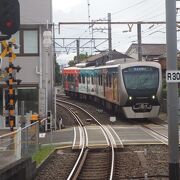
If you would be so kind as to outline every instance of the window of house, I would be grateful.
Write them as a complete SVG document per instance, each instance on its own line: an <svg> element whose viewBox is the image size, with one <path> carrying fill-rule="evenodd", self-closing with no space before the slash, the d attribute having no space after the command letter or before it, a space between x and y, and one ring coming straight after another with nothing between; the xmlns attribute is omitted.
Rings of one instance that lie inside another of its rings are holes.
<svg viewBox="0 0 180 180"><path fill-rule="evenodd" d="M17 32L13 35L12 36L13 39L14 37L19 48L17 49L13 49L14 53L20 56L35 56L39 54L39 33L38 29L21 29L21 30ZM2 52L3 48L1 44L0 45L0 53Z"/></svg>
<svg viewBox="0 0 180 180"><path fill-rule="evenodd" d="M38 30L24 30L23 33L23 41L24 39L23 46L23 50L24 54L38 54Z"/></svg>
<svg viewBox="0 0 180 180"><path fill-rule="evenodd" d="M18 114L20 115L22 111L21 108L21 102L24 101L24 112L25 114L30 112L31 110L33 114L34 113L38 113L38 89L36 88L31 88L29 89L18 89Z"/></svg>

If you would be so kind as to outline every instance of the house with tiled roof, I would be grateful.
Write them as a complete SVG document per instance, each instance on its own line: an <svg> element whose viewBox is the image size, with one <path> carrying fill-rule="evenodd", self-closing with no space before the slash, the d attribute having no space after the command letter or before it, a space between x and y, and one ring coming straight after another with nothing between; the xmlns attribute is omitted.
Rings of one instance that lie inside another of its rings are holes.
<svg viewBox="0 0 180 180"><path fill-rule="evenodd" d="M141 44L142 50L142 59L146 61L152 61L153 59L157 59L159 57L165 54L166 52L166 44ZM133 58L138 60L138 44L134 43L132 43L128 49L125 54Z"/></svg>
<svg viewBox="0 0 180 180"><path fill-rule="evenodd" d="M114 50L110 52L109 51L100 53L92 56L86 59L86 63L87 65L85 66L96 66L105 65L106 63L107 62L111 60L119 59L119 61L126 61L128 59L132 60L134 59L125 54L119 52L115 50Z"/></svg>

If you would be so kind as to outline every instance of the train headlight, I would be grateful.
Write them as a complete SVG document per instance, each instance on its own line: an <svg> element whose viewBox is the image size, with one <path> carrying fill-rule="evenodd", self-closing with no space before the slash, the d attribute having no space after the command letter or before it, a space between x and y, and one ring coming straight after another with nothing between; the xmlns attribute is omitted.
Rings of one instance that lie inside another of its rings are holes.
<svg viewBox="0 0 180 180"><path fill-rule="evenodd" d="M133 97L129 96L129 100L132 100L132 98Z"/></svg>
<svg viewBox="0 0 180 180"><path fill-rule="evenodd" d="M155 99L155 95L154 96L153 94L152 99Z"/></svg>

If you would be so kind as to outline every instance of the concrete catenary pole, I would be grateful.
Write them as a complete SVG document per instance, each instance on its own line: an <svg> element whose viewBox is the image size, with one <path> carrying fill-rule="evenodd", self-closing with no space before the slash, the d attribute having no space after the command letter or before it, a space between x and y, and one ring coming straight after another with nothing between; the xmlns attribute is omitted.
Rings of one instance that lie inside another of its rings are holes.
<svg viewBox="0 0 180 180"><path fill-rule="evenodd" d="M138 61L142 61L142 46L141 33L141 22L139 22L137 23L137 27L138 41Z"/></svg>
<svg viewBox="0 0 180 180"><path fill-rule="evenodd" d="M176 83L167 83L167 104L168 124L168 141L169 161L169 179L172 180L178 180L179 178L179 135L178 120L178 116L177 112L178 108L178 84ZM166 37L167 43L167 70L176 70L177 68L177 44L176 23L176 0L166 0L166 29L167 33Z"/></svg>
<svg viewBox="0 0 180 180"><path fill-rule="evenodd" d="M111 13L108 13L108 42L109 56L109 60L113 59L112 58L112 34L111 21Z"/></svg>
<svg viewBox="0 0 180 180"><path fill-rule="evenodd" d="M112 33L111 30L112 32L111 23L111 13L108 13L108 41L109 51L112 51Z"/></svg>
<svg viewBox="0 0 180 180"><path fill-rule="evenodd" d="M76 41L77 48L77 52L76 63L80 63L80 40L78 38Z"/></svg>

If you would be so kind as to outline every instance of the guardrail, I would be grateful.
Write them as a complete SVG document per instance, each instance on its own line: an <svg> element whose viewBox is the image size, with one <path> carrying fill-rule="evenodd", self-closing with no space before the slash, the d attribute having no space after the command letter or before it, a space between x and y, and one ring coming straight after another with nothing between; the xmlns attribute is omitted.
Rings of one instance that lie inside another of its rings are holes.
<svg viewBox="0 0 180 180"><path fill-rule="evenodd" d="M39 150L39 132L45 130L45 124L47 119L45 118L40 121L41 122L37 121L23 128L19 128L19 129L13 132L0 136L0 168L9 164L24 157L28 157L33 155L33 154Z"/></svg>

